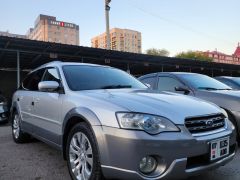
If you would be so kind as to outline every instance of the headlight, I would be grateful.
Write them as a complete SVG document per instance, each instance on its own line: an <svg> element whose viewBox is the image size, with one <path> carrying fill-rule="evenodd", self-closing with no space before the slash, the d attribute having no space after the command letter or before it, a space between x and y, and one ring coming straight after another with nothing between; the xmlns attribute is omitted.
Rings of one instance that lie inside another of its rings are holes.
<svg viewBox="0 0 240 180"><path fill-rule="evenodd" d="M179 131L179 128L175 125L169 120L163 117L153 115L138 113L132 113L128 112L124 113L120 112L122 113L117 113L116 115L121 128L128 129L142 130L150 134L157 134L163 132L168 132Z"/></svg>
<svg viewBox="0 0 240 180"><path fill-rule="evenodd" d="M221 107L222 114L224 114L227 119L228 117L228 115L226 111L222 108Z"/></svg>

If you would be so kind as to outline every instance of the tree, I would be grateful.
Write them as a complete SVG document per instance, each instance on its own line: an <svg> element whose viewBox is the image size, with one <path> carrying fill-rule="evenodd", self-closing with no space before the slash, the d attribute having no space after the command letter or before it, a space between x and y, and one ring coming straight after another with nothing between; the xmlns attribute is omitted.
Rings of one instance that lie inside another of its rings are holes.
<svg viewBox="0 0 240 180"><path fill-rule="evenodd" d="M150 55L159 56L169 56L170 53L168 53L170 52L165 49L161 49L151 48L146 50L146 54Z"/></svg>
<svg viewBox="0 0 240 180"><path fill-rule="evenodd" d="M213 61L213 58L208 57L207 55L202 52L194 51L186 51L188 52L183 52L176 55L175 57L179 58L190 59L194 60L207 61L211 61L209 62Z"/></svg>

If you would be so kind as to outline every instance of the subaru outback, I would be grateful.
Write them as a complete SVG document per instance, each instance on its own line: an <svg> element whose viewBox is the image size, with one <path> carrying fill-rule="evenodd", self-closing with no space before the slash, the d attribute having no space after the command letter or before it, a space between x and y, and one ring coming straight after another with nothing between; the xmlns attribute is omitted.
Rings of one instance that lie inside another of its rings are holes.
<svg viewBox="0 0 240 180"><path fill-rule="evenodd" d="M14 93L11 111L13 140L17 143L23 143L34 137L61 150L64 158L67 162L70 175L73 179L82 180L114 179L148 179L183 178L224 165L234 158L236 147L236 133L233 125L228 119L225 111L213 104L191 97L166 92L160 93L150 90L142 83L124 71L112 67L89 64L53 62L42 66L29 73L18 90Z"/></svg>

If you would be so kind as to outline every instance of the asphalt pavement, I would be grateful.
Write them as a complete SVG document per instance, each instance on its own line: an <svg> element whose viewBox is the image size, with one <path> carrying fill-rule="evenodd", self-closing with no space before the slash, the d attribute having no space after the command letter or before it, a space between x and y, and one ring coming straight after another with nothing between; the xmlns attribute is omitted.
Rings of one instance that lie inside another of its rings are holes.
<svg viewBox="0 0 240 180"><path fill-rule="evenodd" d="M66 161L64 161L60 152L42 142L36 140L30 143L24 144L17 144L13 142L11 133L11 129L9 125L0 125L0 180L69 180L71 179L68 173ZM207 172L199 176L188 178L187 180L240 180L240 153L239 149L233 161L226 165L215 170Z"/></svg>

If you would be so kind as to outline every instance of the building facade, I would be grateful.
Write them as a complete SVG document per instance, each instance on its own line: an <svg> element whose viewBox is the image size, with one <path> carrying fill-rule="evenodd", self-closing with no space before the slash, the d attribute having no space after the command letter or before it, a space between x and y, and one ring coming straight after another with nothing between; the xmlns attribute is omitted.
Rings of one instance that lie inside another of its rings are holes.
<svg viewBox="0 0 240 180"><path fill-rule="evenodd" d="M9 33L8 31L4 32L6 31L0 31L0 36L6 36L10 37L19 38L25 39L28 38L24 35Z"/></svg>
<svg viewBox="0 0 240 180"><path fill-rule="evenodd" d="M202 52L206 55L211 58L213 58L213 62L222 63L231 64L240 65L240 43L238 43L238 45L235 51L232 55L228 55L217 51L212 51Z"/></svg>
<svg viewBox="0 0 240 180"><path fill-rule="evenodd" d="M120 51L138 53L142 53L142 40L141 33L137 31L126 29L114 28L110 30L110 38L111 50L115 50ZM106 49L107 47L107 38L106 33L104 33L91 39L91 46L95 48L99 48Z"/></svg>
<svg viewBox="0 0 240 180"><path fill-rule="evenodd" d="M73 45L79 45L79 26L75 24L56 20L56 17L44 15L40 14L36 20L35 23L34 28L30 28L28 32L27 33L27 38L32 40L36 40L43 41L59 43Z"/></svg>

